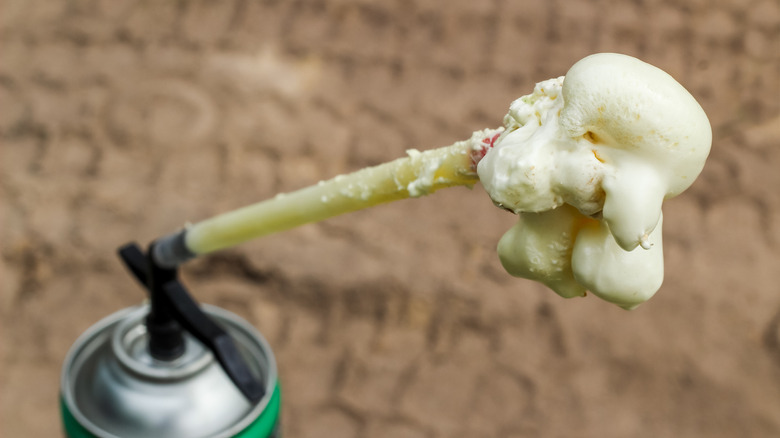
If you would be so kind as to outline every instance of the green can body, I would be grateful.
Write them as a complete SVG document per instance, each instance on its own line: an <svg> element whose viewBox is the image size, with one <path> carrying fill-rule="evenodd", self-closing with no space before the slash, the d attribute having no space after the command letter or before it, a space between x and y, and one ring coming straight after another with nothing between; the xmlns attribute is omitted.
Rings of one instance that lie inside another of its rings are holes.
<svg viewBox="0 0 780 438"><path fill-rule="evenodd" d="M270 402L267 407L256 420L233 437L238 438L280 438L279 425L281 401L281 390L279 385L277 384ZM76 420L61 397L60 402L60 406L63 426L65 433L68 438L97 438Z"/></svg>

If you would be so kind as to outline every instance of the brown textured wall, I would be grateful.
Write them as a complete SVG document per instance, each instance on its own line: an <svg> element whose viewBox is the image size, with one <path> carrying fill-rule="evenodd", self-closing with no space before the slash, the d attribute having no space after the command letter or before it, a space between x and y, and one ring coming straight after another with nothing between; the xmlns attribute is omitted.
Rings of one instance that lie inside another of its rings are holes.
<svg viewBox="0 0 780 438"><path fill-rule="evenodd" d="M710 116L715 138L709 164L691 190L665 205L666 282L655 299L628 313L592 297L565 301L539 285L509 277L500 267L493 247L514 218L493 207L481 189L449 189L427 198L386 205L249 243L186 265L185 276L198 298L241 314L265 333L278 355L285 392L285 429L288 437L538 437L779 436L780 430L780 175L780 4L777 0L495 1L282 1L47 1L5 0L0 7L0 140L2 144L0 435L11 438L58 435L57 392L61 361L74 338L100 318L144 297L114 258L114 248L130 239L147 242L182 225L341 173L401 156L406 148L428 149L468 137L472 130L499 125L511 99L530 92L535 82L563 74L573 62L593 52L615 51L634 55L669 72L693 93Z"/></svg>

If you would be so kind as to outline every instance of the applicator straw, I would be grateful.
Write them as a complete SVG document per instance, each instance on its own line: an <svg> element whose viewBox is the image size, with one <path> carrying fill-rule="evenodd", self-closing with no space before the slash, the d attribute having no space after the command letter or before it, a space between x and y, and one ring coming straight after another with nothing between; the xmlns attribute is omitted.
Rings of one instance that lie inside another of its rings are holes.
<svg viewBox="0 0 780 438"><path fill-rule="evenodd" d="M301 225L320 221L342 214L397 200L422 196L442 188L456 186L471 186L478 181L476 165L500 134L504 128L475 131L469 140L460 141L448 146L422 152L412 149L407 151L407 156L377 166L365 168L349 174L339 176L293 192L278 195L273 198L204 220L158 240L155 246L154 259L160 266L172 268L194 257L237 245L252 239L287 230Z"/></svg>

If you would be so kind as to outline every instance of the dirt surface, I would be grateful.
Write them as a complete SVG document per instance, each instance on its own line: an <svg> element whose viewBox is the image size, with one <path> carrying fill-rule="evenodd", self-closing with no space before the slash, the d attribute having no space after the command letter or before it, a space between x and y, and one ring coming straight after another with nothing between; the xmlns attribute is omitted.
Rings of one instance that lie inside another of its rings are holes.
<svg viewBox="0 0 780 438"><path fill-rule="evenodd" d="M265 238L187 264L184 277L200 301L222 306L248 319L265 334L276 352L284 386L284 428L288 437L761 437L780 436L780 146L780 4L777 0L669 1L294 1L14 1L0 5L0 134L2 141L2 263L0 391L0 436L39 437L60 435L57 399L60 365L70 345L87 327L116 310L139 303L144 296L113 256L117 246L133 239L143 243L195 221L348 171L402 156L407 148L429 149L469 137L472 130L499 125L511 99L530 92L535 82L564 74L573 62L593 52L615 51L634 55L669 72L692 92L709 115L715 132L712 154L704 173L689 191L665 205L666 280L656 298L629 313L594 298L563 300L541 286L505 274L493 248L515 218L493 206L480 187L449 189L423 199L398 202Z"/></svg>

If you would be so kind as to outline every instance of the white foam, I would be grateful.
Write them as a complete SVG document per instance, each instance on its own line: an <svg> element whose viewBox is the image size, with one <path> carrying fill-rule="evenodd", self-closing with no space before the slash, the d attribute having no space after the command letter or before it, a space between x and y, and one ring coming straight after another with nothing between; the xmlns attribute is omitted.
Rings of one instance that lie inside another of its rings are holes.
<svg viewBox="0 0 780 438"><path fill-rule="evenodd" d="M663 264L660 223L662 201L680 193L692 184L703 168L712 141L710 124L702 109L692 96L668 74L635 58L616 54L596 54L577 62L564 77L538 83L532 94L514 101L504 120L506 129L478 165L479 178L494 203L521 215L521 223L506 234L499 245L499 255L510 273L543 282L563 296L583 295L585 287L598 296L627 308L632 308L650 297L660 286L663 276ZM544 242L557 242L554 249L545 249Z"/></svg>

